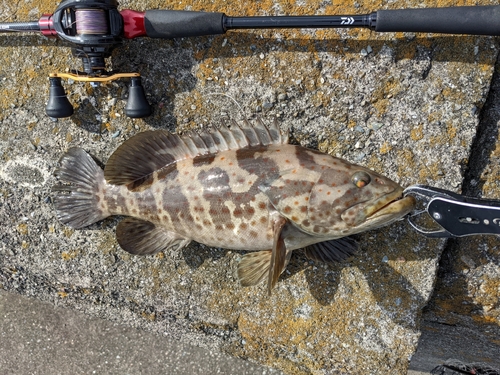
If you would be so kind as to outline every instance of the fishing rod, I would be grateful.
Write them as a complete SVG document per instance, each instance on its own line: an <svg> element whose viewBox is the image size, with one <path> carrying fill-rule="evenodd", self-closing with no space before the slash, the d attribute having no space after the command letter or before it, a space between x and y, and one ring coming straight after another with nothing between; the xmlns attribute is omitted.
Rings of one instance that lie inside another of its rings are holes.
<svg viewBox="0 0 500 375"><path fill-rule="evenodd" d="M146 98L139 73L118 73L105 71L105 59L109 57L113 49L121 44L123 40L144 37L168 39L223 34L228 30L245 29L309 28L366 28L378 32L414 32L500 36L500 6L471 6L440 8L381 10L362 15L271 16L231 17L219 12L178 11L172 10L149 10L142 12L127 9L119 11L117 0L63 0L53 14L43 14L38 21L0 23L0 33L23 32L38 32L49 38L59 38L71 44L73 56L81 58L84 70L80 72L50 74L49 100L46 109L48 115L55 118L70 117L73 113L73 108L67 98L61 83L62 78L98 83L124 78L130 78L129 98L125 107L126 115L133 118L148 117L152 112Z"/></svg>

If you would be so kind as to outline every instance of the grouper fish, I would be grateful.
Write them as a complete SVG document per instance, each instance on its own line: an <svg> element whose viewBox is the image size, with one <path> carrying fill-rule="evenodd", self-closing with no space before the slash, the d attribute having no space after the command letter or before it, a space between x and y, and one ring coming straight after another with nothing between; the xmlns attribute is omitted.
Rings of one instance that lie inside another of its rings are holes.
<svg viewBox="0 0 500 375"><path fill-rule="evenodd" d="M259 119L252 125L247 121L200 133L191 132L181 136L162 130L141 132L118 147L102 170L90 155L80 148L71 148L61 159L55 174L59 181L54 187L54 203L58 220L73 228L82 228L112 215L127 215L116 227L117 242L124 250L132 254L147 255L171 249L181 249L194 240L212 247L249 251L239 262L237 273L242 286L254 285L267 278L269 294L286 266L293 250L304 248L307 258L326 262L341 261L353 255L357 243L348 236L387 225L403 217L414 208L415 200L412 196L403 197L403 188L384 176L365 168L317 151L288 143L288 134L281 131L277 124L266 125Z"/></svg>

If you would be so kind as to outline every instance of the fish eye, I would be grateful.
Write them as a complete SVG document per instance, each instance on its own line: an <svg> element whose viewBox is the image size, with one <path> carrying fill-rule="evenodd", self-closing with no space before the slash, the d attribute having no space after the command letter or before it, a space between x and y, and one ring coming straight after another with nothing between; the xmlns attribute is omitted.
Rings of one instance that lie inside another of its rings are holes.
<svg viewBox="0 0 500 375"><path fill-rule="evenodd" d="M359 188L362 188L366 186L371 182L371 178L368 173L367 173L363 171L360 171L355 173L352 177L352 181L355 186Z"/></svg>

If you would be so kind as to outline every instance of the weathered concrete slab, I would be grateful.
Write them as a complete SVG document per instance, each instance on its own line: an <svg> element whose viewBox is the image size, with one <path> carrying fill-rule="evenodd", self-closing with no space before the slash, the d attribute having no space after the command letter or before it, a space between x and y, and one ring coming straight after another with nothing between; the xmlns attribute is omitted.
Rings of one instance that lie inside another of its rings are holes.
<svg viewBox="0 0 500 375"><path fill-rule="evenodd" d="M497 236L477 236L448 242L442 257L435 292L423 317L426 326L430 326L442 332L447 328L454 333L454 340L449 340L447 345L441 345L444 352L469 362L478 361L491 364L498 369L500 365L497 354L500 350L500 268L500 243ZM497 70L493 78L487 101L483 109L477 135L473 145L468 169L464 181L463 191L466 195L488 199L500 199L498 188L499 160L498 126L500 119L500 78Z"/></svg>
<svg viewBox="0 0 500 375"><path fill-rule="evenodd" d="M44 115L47 73L80 66L63 45L34 36L0 36L0 156L0 191L3 197L0 207L0 283L3 288L114 321L182 339L187 342L223 351L292 373L404 373L417 344L419 317L432 292L443 241L429 241L412 233L405 222L360 236L361 254L352 260L332 267L308 261L300 254L295 256L272 297L267 297L263 287L241 289L233 275L241 253L194 244L187 249L144 258L133 257L119 249L113 234L118 219L108 219L85 230L74 231L57 223L50 201L53 171L61 154L72 145L83 147L105 162L116 146L140 131L158 127L178 131L211 126L227 119L258 115L269 121L277 119L282 128L290 130L293 141L369 167L407 185L419 182L459 191L481 109L486 98L498 48L497 40L487 37L441 36L398 34L379 35L365 31L308 30L288 31L232 32L222 36L171 41L135 39L114 52L110 67L124 71L140 71L155 114L146 120L129 120L123 113L127 91L125 81L94 88L76 83L65 86L77 110L72 118L53 122ZM146 9L161 8L223 11L230 15L281 14L366 13L386 6L378 3L346 4L275 1L239 3L214 2L124 1L121 8ZM29 19L54 10L55 2L26 1L21 5L0 10L0 19ZM400 2L396 7L410 7L413 2Z"/></svg>
<svg viewBox="0 0 500 375"><path fill-rule="evenodd" d="M89 317L80 312L55 306L49 303L0 290L0 350L2 354L0 361L0 372L7 374L67 374L74 373L97 374L170 374L174 375L195 374L232 374L253 375L280 374L279 371L253 364L220 352L186 344L170 338L100 319Z"/></svg>
<svg viewBox="0 0 500 375"><path fill-rule="evenodd" d="M410 369L414 371L418 371L429 374L432 370L441 365L450 359L454 359L463 363L481 363L483 368L487 366L496 369L497 373L499 372L500 364L498 357L498 346L494 341L495 332L492 332L491 327L464 326L463 324L443 324L443 322L432 322L424 320L421 325L421 335L417 351L412 358Z"/></svg>

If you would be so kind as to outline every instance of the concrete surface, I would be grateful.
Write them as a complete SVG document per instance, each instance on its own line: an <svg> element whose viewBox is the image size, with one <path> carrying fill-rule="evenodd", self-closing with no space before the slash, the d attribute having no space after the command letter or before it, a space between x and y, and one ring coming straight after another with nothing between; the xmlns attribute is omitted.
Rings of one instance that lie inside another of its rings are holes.
<svg viewBox="0 0 500 375"><path fill-rule="evenodd" d="M51 304L0 290L0 373L16 375L27 374L133 374L233 374L250 375L281 374L280 371L245 361L220 352L186 344L174 339L100 319L92 318L72 309L56 307ZM498 348L483 338L492 333L459 327L455 327L426 322L421 326L422 332L418 348L411 361L408 375L422 375L427 373L450 358L459 358L467 362L476 362L481 358L491 365L500 367Z"/></svg>
<svg viewBox="0 0 500 375"><path fill-rule="evenodd" d="M498 330L498 244L490 237L453 243L419 237L403 222L360 236L361 254L348 262L329 266L308 261L300 253L295 256L272 297L266 297L264 287L242 289L233 274L241 253L194 244L183 251L142 258L133 257L120 250L113 234L119 218L108 219L79 231L70 230L56 221L51 202L52 174L62 153L71 146L82 146L104 162L121 142L141 131L158 128L181 132L191 129L205 129L231 118L248 118L257 114L291 132L291 141L367 166L405 185L423 183L475 195L499 197L497 136L498 110L495 99L498 41L490 37L378 34L363 30L308 30L262 31L233 32L221 36L171 41L140 39L128 42L114 52L108 67L125 71L140 71L154 112L152 117L138 121L124 117L128 83L121 81L95 88L79 83L64 83L76 113L70 118L55 122L45 116L47 74L80 67L63 44L35 36L0 35L0 288L84 314L78 320L99 318L199 347L244 358L293 374L366 373L405 373L418 345L421 329L437 323L440 330L450 325L471 330L487 348L498 346L498 339L485 333ZM194 1L121 1L121 8L144 9L167 8L223 11L230 15L362 13L389 7L452 5L451 1L415 3L410 0L388 4L378 1L349 3L273 0L257 2ZM53 11L58 2L27 0L21 3L0 2L0 20L28 20ZM468 338L457 337L467 349ZM428 347L452 342L433 342ZM419 342L425 343L425 328Z"/></svg>
<svg viewBox="0 0 500 375"><path fill-rule="evenodd" d="M51 304L0 291L0 373L13 375L44 374L168 374L176 375L193 374L234 374L251 375L280 374L281 372L244 361L221 353L186 344L173 339L95 318L89 318L80 312L68 309L55 307Z"/></svg>
<svg viewBox="0 0 500 375"><path fill-rule="evenodd" d="M0 373L16 375L27 374L132 374L233 374L250 375L281 374L280 371L245 361L220 352L186 344L174 339L100 319L92 318L72 309L56 307L51 304L0 290ZM493 358L487 362L500 367L498 348L483 338L484 336L475 330L440 325L433 323L424 323L417 351L413 358L407 375L417 375L428 374L433 369L450 358L459 358L467 362L474 362L481 358Z"/></svg>

